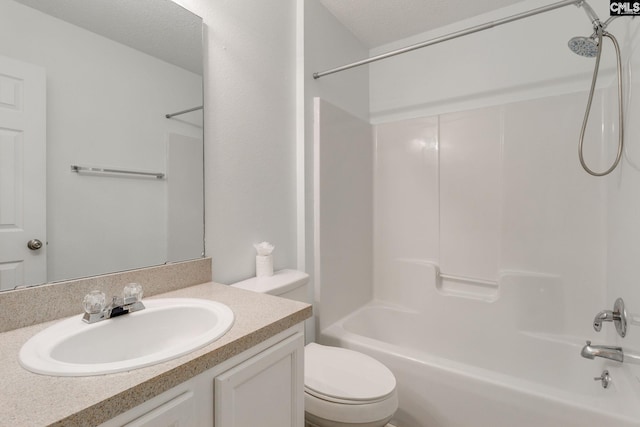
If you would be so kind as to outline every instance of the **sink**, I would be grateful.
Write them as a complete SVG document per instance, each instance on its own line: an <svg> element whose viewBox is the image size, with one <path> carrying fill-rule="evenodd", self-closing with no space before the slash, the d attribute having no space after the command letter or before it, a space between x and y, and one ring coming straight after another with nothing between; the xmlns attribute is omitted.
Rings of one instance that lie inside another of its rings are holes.
<svg viewBox="0 0 640 427"><path fill-rule="evenodd" d="M234 314L228 306L214 301L188 298L144 299L146 309L125 315L91 324L82 321L82 315L63 320L36 334L24 344L19 353L20 364L27 370L40 374L59 376L89 376L120 372L152 365L179 357L209 344L223 336L231 327L234 321Z"/></svg>

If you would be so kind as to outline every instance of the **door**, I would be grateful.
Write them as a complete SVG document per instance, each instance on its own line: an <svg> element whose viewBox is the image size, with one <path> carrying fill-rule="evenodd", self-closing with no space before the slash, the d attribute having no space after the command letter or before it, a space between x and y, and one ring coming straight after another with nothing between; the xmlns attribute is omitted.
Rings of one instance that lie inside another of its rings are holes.
<svg viewBox="0 0 640 427"><path fill-rule="evenodd" d="M46 82L46 76L44 68L0 56L0 290L11 289L17 286L37 284L46 282Z"/></svg>

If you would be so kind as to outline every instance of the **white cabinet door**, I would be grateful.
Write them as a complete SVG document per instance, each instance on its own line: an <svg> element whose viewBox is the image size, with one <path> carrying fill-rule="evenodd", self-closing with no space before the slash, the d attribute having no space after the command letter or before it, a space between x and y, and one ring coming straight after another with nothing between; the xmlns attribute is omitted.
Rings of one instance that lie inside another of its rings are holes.
<svg viewBox="0 0 640 427"><path fill-rule="evenodd" d="M302 333L297 333L217 377L215 381L214 394L214 415L216 427L302 427L304 423L304 373L303 369L304 337Z"/></svg>
<svg viewBox="0 0 640 427"><path fill-rule="evenodd" d="M303 368L304 346L303 323L282 332L163 393L103 423L100 427L214 427L302 427L304 423L304 373Z"/></svg>
<svg viewBox="0 0 640 427"><path fill-rule="evenodd" d="M44 68L0 56L0 290L12 289L16 286L37 284L46 282L46 108L45 102L46 92L46 77ZM42 242L42 248L32 250L27 247L27 242L35 238Z"/></svg>
<svg viewBox="0 0 640 427"><path fill-rule="evenodd" d="M198 425L194 417L195 409L195 400L193 391L187 391L138 418L125 425L125 427L195 427Z"/></svg>

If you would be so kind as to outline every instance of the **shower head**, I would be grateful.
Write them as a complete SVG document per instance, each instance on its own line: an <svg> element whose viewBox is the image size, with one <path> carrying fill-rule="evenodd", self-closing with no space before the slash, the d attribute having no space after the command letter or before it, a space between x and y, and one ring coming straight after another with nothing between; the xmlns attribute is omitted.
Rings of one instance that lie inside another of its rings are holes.
<svg viewBox="0 0 640 427"><path fill-rule="evenodd" d="M579 36L569 39L568 46L571 51L577 54L585 57L592 58L596 57L599 49L597 40L592 37L588 37Z"/></svg>
<svg viewBox="0 0 640 427"><path fill-rule="evenodd" d="M582 7L585 12L592 23L593 27L593 33L590 37L577 36L570 39L568 45L571 51L579 55L589 58L593 58L598 55L599 47L599 40L602 35L607 35L606 30L607 26L619 16L615 16L608 18L603 24L600 20L595 12L586 1L580 1L577 5L578 7Z"/></svg>
<svg viewBox="0 0 640 427"><path fill-rule="evenodd" d="M577 36L570 39L568 43L568 46L571 51L581 56L592 58L596 57L598 53L598 42L594 36L598 34L598 30L602 31L602 25L596 13L586 1L581 1L575 5L581 7L585 12L592 23L594 30L594 34L589 37Z"/></svg>

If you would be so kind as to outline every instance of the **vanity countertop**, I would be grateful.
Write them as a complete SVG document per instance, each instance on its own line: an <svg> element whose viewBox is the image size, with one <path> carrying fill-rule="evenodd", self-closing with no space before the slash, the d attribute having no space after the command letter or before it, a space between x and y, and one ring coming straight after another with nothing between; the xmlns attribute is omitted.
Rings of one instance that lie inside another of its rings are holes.
<svg viewBox="0 0 640 427"><path fill-rule="evenodd" d="M22 368L18 361L18 353L23 344L36 333L57 322L52 321L6 332L0 334L0 426L78 426L97 425L207 370L306 319L311 316L311 305L243 290L210 282L158 295L150 298L175 297L200 298L218 301L228 305L236 315L234 325L223 337L205 347L181 357L155 365L126 372L90 377L57 377L34 374Z"/></svg>

